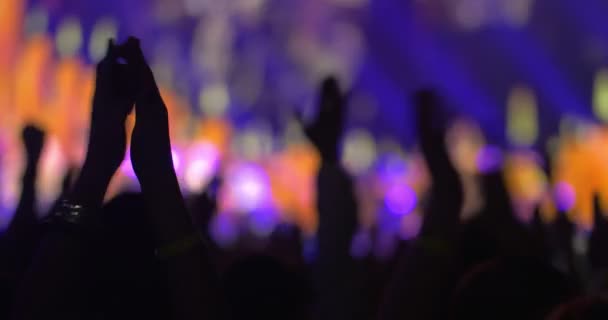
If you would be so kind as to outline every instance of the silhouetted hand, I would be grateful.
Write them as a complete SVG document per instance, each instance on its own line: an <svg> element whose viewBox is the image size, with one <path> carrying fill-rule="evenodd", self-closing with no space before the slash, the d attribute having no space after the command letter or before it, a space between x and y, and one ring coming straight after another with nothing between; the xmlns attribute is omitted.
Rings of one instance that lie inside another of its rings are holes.
<svg viewBox="0 0 608 320"><path fill-rule="evenodd" d="M28 163L32 164L36 164L40 158L41 153L43 148L45 136L44 132L38 128L32 125L27 125L23 130L22 134L22 138L25 148L26 155Z"/></svg>
<svg viewBox="0 0 608 320"><path fill-rule="evenodd" d="M423 227L422 233L435 229L449 230L445 228L458 226L459 222L459 216L463 200L463 190L459 176L449 158L445 140L445 126L443 122L438 96L430 90L423 90L416 93L414 100L417 110L419 143L433 181L431 193L432 198Z"/></svg>
<svg viewBox="0 0 608 320"><path fill-rule="evenodd" d="M324 80L321 87L318 115L314 122L304 128L307 136L319 151L323 161L334 163L338 161L338 143L343 130L344 116L344 100L339 88L336 78L330 77Z"/></svg>
<svg viewBox="0 0 608 320"><path fill-rule="evenodd" d="M106 55L97 66L96 75L96 84L93 102L90 132L86 163L94 163L95 168L105 174L113 175L124 159L126 148L126 142L125 121L127 116L133 109L134 98L128 76L128 66L120 63L117 59L121 58L120 49L110 38Z"/></svg>
<svg viewBox="0 0 608 320"><path fill-rule="evenodd" d="M138 39L130 37L126 45L127 58L132 72L132 79L137 85L135 89L136 115L136 123L133 131L131 145L131 158L134 170L142 186L153 179L159 174L167 173L175 175L172 160L167 109L163 101L152 72L143 55Z"/></svg>

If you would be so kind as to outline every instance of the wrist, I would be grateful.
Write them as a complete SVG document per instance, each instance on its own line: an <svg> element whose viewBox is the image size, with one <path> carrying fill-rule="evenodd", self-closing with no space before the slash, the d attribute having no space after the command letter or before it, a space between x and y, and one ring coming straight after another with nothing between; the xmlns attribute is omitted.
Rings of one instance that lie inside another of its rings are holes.
<svg viewBox="0 0 608 320"><path fill-rule="evenodd" d="M100 169L100 166L92 165L86 160L68 198L70 201L81 204L89 208L93 208L100 207L102 203L108 186L112 177L113 173Z"/></svg>

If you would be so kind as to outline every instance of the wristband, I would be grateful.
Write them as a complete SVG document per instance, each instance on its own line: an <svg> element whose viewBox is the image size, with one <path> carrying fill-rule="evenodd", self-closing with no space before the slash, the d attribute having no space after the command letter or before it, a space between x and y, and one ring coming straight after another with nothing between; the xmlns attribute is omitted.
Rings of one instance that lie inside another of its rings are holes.
<svg viewBox="0 0 608 320"><path fill-rule="evenodd" d="M166 260L173 257L179 256L188 252L194 248L203 244L203 241L197 231L191 234L183 237L170 243L164 245L156 249L155 252L156 257L162 260Z"/></svg>

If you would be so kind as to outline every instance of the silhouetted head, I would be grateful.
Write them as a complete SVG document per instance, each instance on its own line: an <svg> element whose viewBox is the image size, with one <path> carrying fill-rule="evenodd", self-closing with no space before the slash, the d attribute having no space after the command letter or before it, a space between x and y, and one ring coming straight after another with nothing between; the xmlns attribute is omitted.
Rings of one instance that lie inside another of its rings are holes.
<svg viewBox="0 0 608 320"><path fill-rule="evenodd" d="M167 292L166 277L160 268L160 264L154 255L155 243L154 234L148 224L142 195L135 193L126 193L118 196L105 205L102 211L105 230L104 237L101 241L99 265L100 279L100 287L99 306L104 314L113 319L168 319L168 304L169 298Z"/></svg>
<svg viewBox="0 0 608 320"><path fill-rule="evenodd" d="M228 308L231 313L231 319L300 319L305 317L306 301L305 290L300 279L293 273L288 270L276 260L268 256L262 255L253 255L236 263L225 273L224 280Z"/></svg>
<svg viewBox="0 0 608 320"><path fill-rule="evenodd" d="M482 264L476 267L463 277L454 295L451 306L453 319L543 319L556 306L572 297L574 293L573 287L565 276L550 266L533 259L523 258L498 258Z"/></svg>
<svg viewBox="0 0 608 320"><path fill-rule="evenodd" d="M485 206L489 213L499 215L503 218L513 217L510 197L504 180L502 171L497 171L486 174L482 178L482 188L485 199Z"/></svg>
<svg viewBox="0 0 608 320"><path fill-rule="evenodd" d="M601 320L608 319L608 298L601 296L595 296L593 297L582 297L561 305L552 312L551 316L548 317L549 320Z"/></svg>

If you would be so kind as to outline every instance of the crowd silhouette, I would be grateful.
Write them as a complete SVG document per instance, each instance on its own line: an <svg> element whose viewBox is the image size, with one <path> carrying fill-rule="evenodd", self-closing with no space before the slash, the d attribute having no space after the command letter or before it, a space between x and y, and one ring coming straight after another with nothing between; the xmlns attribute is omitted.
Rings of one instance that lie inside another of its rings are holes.
<svg viewBox="0 0 608 320"><path fill-rule="evenodd" d="M184 200L173 165L167 110L137 38L130 37L123 45L109 41L106 57L98 64L86 158L82 168L66 172L63 192L47 215L37 213L35 185L45 134L34 126L24 127L22 136L26 157L21 196L12 221L0 240L0 319L396 319L608 319L608 257L608 221L595 208L595 226L589 238L586 256L573 249L573 238L584 237L562 212L552 223L545 223L537 212L527 223L515 217L500 165L481 176L484 206L471 220L461 220L464 192L460 177L448 154L445 135L449 121L438 94L429 88L412 95L417 117L419 146L433 181L429 197L425 200L423 224L417 238L401 242L389 259L355 258L350 251L358 227L357 202L352 178L340 164L338 146L344 126L346 100L335 78L328 78L320 85L319 113L311 123L303 123L306 135L322 157L316 183L319 221L313 259L303 259L300 230L289 226L278 228L263 249L244 242L229 252L215 245L208 234L210 222L217 208L216 194L207 190ZM142 192L123 193L108 202L102 202L111 179L124 160L127 146L125 120L134 111L136 118L130 145L131 162ZM212 185L221 183L218 177Z"/></svg>

